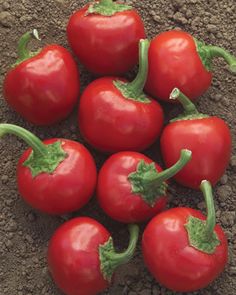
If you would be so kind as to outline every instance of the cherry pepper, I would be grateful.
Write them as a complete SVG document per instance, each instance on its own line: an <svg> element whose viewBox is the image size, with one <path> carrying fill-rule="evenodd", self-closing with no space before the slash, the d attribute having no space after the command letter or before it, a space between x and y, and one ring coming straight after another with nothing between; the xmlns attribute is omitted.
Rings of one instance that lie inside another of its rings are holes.
<svg viewBox="0 0 236 295"><path fill-rule="evenodd" d="M166 181L183 168L191 159L191 151L187 150L182 150L178 161L171 167L163 171L160 166L144 155L136 152L122 152L112 155L104 164L99 172L97 190L97 195L99 204L104 211L112 218L118 221L126 223L141 222L150 219L165 208L167 200L167 191L168 185Z"/></svg>
<svg viewBox="0 0 236 295"><path fill-rule="evenodd" d="M25 119L30 122L37 125L48 125L53 124L66 118L75 106L78 100L80 87L79 73L77 66L70 53L64 47L57 45L46 45L43 49L36 52L30 52L26 47L33 36L39 40L37 29L32 32L27 32L20 39L18 47L18 59L6 76L3 87L4 96L9 105Z"/></svg>
<svg viewBox="0 0 236 295"><path fill-rule="evenodd" d="M95 189L97 175L95 163L89 151L81 144L71 140L55 138L42 141L30 132L25 129L15 125L9 124L0 124L0 137L6 134L13 134L24 140L31 148L26 150L18 161L17 172L17 177L18 189L23 199L34 208L49 214L65 214L79 209L89 201Z"/></svg>
<svg viewBox="0 0 236 295"><path fill-rule="evenodd" d="M106 152L116 152L124 150L132 150L139 151L143 150L152 144L156 139L160 133L163 125L163 111L160 105L154 100L143 93L143 87L146 80L148 65L148 56L149 40L140 40L140 62L139 71L136 78L132 82L128 82L120 78L110 77L106 77L100 78L92 82L85 90L82 95L80 100L78 118L80 131L86 140L93 146L99 150Z"/></svg>
<svg viewBox="0 0 236 295"><path fill-rule="evenodd" d="M130 261L134 254L138 238L139 230L138 225L129 225L130 239L129 245L126 251L122 253L116 253L114 247L112 238L109 232L99 223L95 220L87 217L79 217L68 221L58 228L50 241L48 251L48 259L49 269L56 284L66 295L95 295L105 290L109 285L114 277L113 274L117 267Z"/></svg>
<svg viewBox="0 0 236 295"><path fill-rule="evenodd" d="M216 57L223 57L228 64L231 72L236 73L236 58L228 52L220 47L207 45L197 40L187 33L183 31L172 30L172 31L163 32L154 38L151 42L149 53L149 71L145 90L154 97L169 102L169 95L174 87L178 88L192 100L196 99L203 94L210 87L212 79L212 60Z"/></svg>
<svg viewBox="0 0 236 295"><path fill-rule="evenodd" d="M90 72L101 75L119 75L124 74L133 67L138 61L138 48L139 40L145 38L145 34L144 25L138 13L130 6L120 3L113 2L112 0L102 0L98 1L94 1L74 13L70 19L67 28L67 35L69 44L79 59Z"/></svg>
<svg viewBox="0 0 236 295"><path fill-rule="evenodd" d="M145 262L148 268L158 282L171 290L178 292L191 292L205 287L218 277L223 270L227 262L228 254L228 249L227 240L221 227L216 225L214 204L210 182L205 180L201 182L201 189L204 195L207 208L207 218L199 211L189 208L181 207L168 210L158 215L150 221L143 233L142 244L142 250Z"/></svg>
<svg viewBox="0 0 236 295"><path fill-rule="evenodd" d="M231 136L229 128L223 120L214 116L209 116L198 112L194 104L182 93L176 88L172 92L170 96L171 99L178 99L184 108L184 113L170 122L164 129L160 141L162 155L166 166L169 167L175 163L178 158L180 150L184 149L188 149L192 151L192 160L178 173L173 177L177 182L183 185L191 188L198 189L202 179L208 179L212 185L215 185L224 173L230 160L231 148Z"/></svg>

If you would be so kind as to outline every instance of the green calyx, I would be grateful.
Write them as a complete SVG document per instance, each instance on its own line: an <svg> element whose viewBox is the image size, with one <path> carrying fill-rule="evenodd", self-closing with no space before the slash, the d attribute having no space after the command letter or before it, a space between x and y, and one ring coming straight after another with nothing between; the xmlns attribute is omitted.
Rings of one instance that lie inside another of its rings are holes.
<svg viewBox="0 0 236 295"><path fill-rule="evenodd" d="M208 118L209 116L205 114L199 113L196 107L187 96L184 95L178 88L174 88L171 93L170 95L170 99L175 100L177 99L182 105L184 109L184 112L175 118L170 121L171 122L186 120L190 120L199 119Z"/></svg>
<svg viewBox="0 0 236 295"><path fill-rule="evenodd" d="M129 245L126 251L122 253L116 253L113 242L113 239L110 237L108 241L104 244L99 246L99 252L100 266L101 272L103 275L104 279L110 282L111 282L112 277L114 272L118 266L128 263L132 258L134 254L136 247L138 239L139 233L139 228L138 226L134 224L130 224L128 227L130 234L130 240Z"/></svg>
<svg viewBox="0 0 236 295"><path fill-rule="evenodd" d="M210 55L206 47L206 44L204 42L194 39L196 47L196 49L202 62L204 66L207 70L207 71L211 71L212 69L212 58L211 60Z"/></svg>
<svg viewBox="0 0 236 295"><path fill-rule="evenodd" d="M137 101L143 103L151 103L151 101L143 91L144 86L146 82L148 71L148 52L150 44L150 42L146 39L141 39L139 45L139 70L137 75L135 79L131 82L124 82L119 80L115 80L113 83L115 87L119 90L126 99L131 100Z"/></svg>
<svg viewBox="0 0 236 295"><path fill-rule="evenodd" d="M141 160L138 165L136 171L129 174L128 178L131 183L132 187L132 193L141 195L143 200L151 207L154 207L157 200L160 196L162 196L166 195L166 193L168 185L166 182L159 183L155 185L147 185L147 183L146 179L149 178L153 179L154 178L158 178L158 174L159 174L155 166L155 163L148 164L143 161L145 160Z"/></svg>
<svg viewBox="0 0 236 295"><path fill-rule="evenodd" d="M187 223L185 225L188 234L189 244L196 249L205 253L212 254L216 251L216 247L220 245L220 241L217 235L214 230L216 222L215 217L215 212L213 198L211 185L209 181L204 180L201 184L201 189L204 195L207 207L207 220L202 220L192 216L189 216Z"/></svg>
<svg viewBox="0 0 236 295"><path fill-rule="evenodd" d="M59 140L51 144L46 145L37 137L33 134L27 130L23 128L16 125L10 124L0 124L0 138L6 134L12 134L17 136L22 139L32 148L32 152L22 165L29 168L31 172L33 177L35 177L41 173L47 173L52 174L58 166L67 156L66 152L62 148L62 144Z"/></svg>
<svg viewBox="0 0 236 295"><path fill-rule="evenodd" d="M31 171L33 178L42 173L45 173L52 174L63 160L67 157L67 155L60 145L63 144L59 141L55 141L57 142L51 144L45 145L45 146L47 150L47 156L43 157L37 153L36 154L33 150L31 153L29 157L23 164L23 166L28 167Z"/></svg>
<svg viewBox="0 0 236 295"><path fill-rule="evenodd" d="M205 43L194 39L196 47L196 49L203 64L207 71L211 71L212 69L212 62L215 57L219 57L224 58L224 59L227 63L229 66L229 68L232 73L236 73L236 58L227 51L224 49L217 46L206 45Z"/></svg>
<svg viewBox="0 0 236 295"><path fill-rule="evenodd" d="M144 93L138 94L137 94L135 90L129 87L130 84L128 83L123 82L119 80L115 80L113 83L115 86L122 94L126 99L128 99L136 101L143 103L150 103L151 101Z"/></svg>
<svg viewBox="0 0 236 295"><path fill-rule="evenodd" d="M220 242L215 232L214 231L210 239L206 237L206 222L194 217L190 216L186 225L185 226L187 230L189 238L190 245L195 248L205 253L210 254L214 253L216 248L220 243Z"/></svg>
<svg viewBox="0 0 236 295"><path fill-rule="evenodd" d="M35 52L29 51L27 47L32 38L34 38L40 41L39 34L38 36L38 32L35 28L33 31L27 32L20 38L18 45L18 58L16 62L13 66L14 67L18 65L24 61L37 55L41 50L39 50Z"/></svg>
<svg viewBox="0 0 236 295"><path fill-rule="evenodd" d="M161 196L165 196L167 191L168 185L165 181L172 177L182 169L191 159L191 151L187 150L181 150L181 154L179 160L171 167L159 173L156 168L155 163L147 164L142 160L138 163L136 171L129 174L128 179L131 184L133 194L140 195L143 200L151 207L155 206L156 202Z"/></svg>
<svg viewBox="0 0 236 295"><path fill-rule="evenodd" d="M89 7L86 13L86 15L93 14L97 14L105 16L111 16L118 12L126 11L129 10L133 9L131 6L119 3L114 2L111 0L100 0L99 2L95 2L89 5Z"/></svg>

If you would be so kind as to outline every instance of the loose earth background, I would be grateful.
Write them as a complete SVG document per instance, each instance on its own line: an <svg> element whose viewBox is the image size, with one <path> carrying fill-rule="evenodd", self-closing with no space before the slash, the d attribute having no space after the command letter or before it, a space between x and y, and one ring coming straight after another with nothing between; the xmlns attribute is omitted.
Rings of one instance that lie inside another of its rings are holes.
<svg viewBox="0 0 236 295"><path fill-rule="evenodd" d="M56 228L66 220L74 216L91 216L98 220L108 228L113 235L118 250L122 250L127 246L128 240L126 226L112 221L98 208L95 198L83 209L78 213L60 217L46 216L35 211L23 202L18 195L16 183L16 167L17 161L26 147L22 141L12 136L6 136L0 143L0 253L0 295L57 295L61 294L54 285L47 271L46 256L48 242ZM236 130L235 126L236 120L236 76L230 75L224 62L219 60L215 62L213 87L198 101L199 109L212 115L218 115L227 121L231 129L234 141L230 166L215 189L215 201L217 218L221 223L227 234L229 241L229 262L225 271L214 283L204 290L189 294L215 294L236 295L236 216L235 210L236 190L236 145L235 140ZM184 29L208 43L222 46L236 54L236 9L235 0L209 0L199 1L195 0L183 1L148 0L138 1L133 0L128 2L136 8L143 17L149 39L161 31L177 28ZM1 49L0 62L1 85L9 66L16 61L16 42L23 33L34 28L39 30L42 40L42 44L58 43L68 48L65 32L67 21L72 12L84 5L86 1L46 0L42 1L30 0L0 0L0 43ZM132 262L118 270L113 286L102 294L123 295L142 295L175 294L158 285L149 274L144 265L139 247ZM16 123L36 133L40 138L59 137L83 141L77 128L76 111L65 121L55 126L47 128L37 128L29 124L8 108L1 95L0 106L0 122ZM173 184L173 191L170 197L170 207L183 205L205 210L202 195L198 192L194 192ZM145 152L155 160L160 161L158 142ZM94 78L80 66L82 85L83 88ZM90 148L95 157L98 169L107 157ZM167 118L171 118L182 109L164 106ZM32 42L32 48L37 48L41 43ZM133 71L128 77L135 76Z"/></svg>

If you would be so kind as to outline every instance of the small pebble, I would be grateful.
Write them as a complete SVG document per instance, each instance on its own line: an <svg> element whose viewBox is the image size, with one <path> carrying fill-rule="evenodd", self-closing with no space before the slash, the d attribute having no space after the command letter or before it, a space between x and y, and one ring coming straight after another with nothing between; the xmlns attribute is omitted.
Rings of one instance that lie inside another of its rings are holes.
<svg viewBox="0 0 236 295"><path fill-rule="evenodd" d="M227 107L230 106L231 103L228 98L224 97L221 101L222 105Z"/></svg>
<svg viewBox="0 0 236 295"><path fill-rule="evenodd" d="M175 8L180 8L184 5L186 1L182 0L172 0L172 3Z"/></svg>
<svg viewBox="0 0 236 295"><path fill-rule="evenodd" d="M223 225L224 226L228 226L232 227L235 223L235 219L236 215L234 211L229 211L227 212L223 212L223 214L221 216L221 221Z"/></svg>
<svg viewBox="0 0 236 295"><path fill-rule="evenodd" d="M201 210L201 211L206 208L206 205L204 201L203 201L199 203L198 203L197 207L199 207L197 208Z"/></svg>
<svg viewBox="0 0 236 295"><path fill-rule="evenodd" d="M10 4L6 1L4 1L3 4L3 9L7 10L8 9L10 8Z"/></svg>
<svg viewBox="0 0 236 295"><path fill-rule="evenodd" d="M8 183L9 179L8 175L3 175L1 178L2 183L4 184Z"/></svg>
<svg viewBox="0 0 236 295"><path fill-rule="evenodd" d="M11 220L8 225L8 230L14 232L16 231L18 227L17 223L13 220Z"/></svg>
<svg viewBox="0 0 236 295"><path fill-rule="evenodd" d="M212 16L210 20L210 23L213 24L217 24L218 20L217 16Z"/></svg>
<svg viewBox="0 0 236 295"><path fill-rule="evenodd" d="M217 102L221 101L223 97L222 96L221 94L217 93L216 94L212 94L210 97L211 100Z"/></svg>
<svg viewBox="0 0 236 295"><path fill-rule="evenodd" d="M225 201L230 198L231 194L232 194L232 190L230 186L228 185L223 185L217 188L217 194L219 197L220 201Z"/></svg>
<svg viewBox="0 0 236 295"><path fill-rule="evenodd" d="M29 244L33 244L34 240L33 239L30 235L26 234L28 235L25 235L25 239Z"/></svg>
<svg viewBox="0 0 236 295"><path fill-rule="evenodd" d="M0 13L0 24L4 27L11 27L14 19L13 20L13 16L9 13L10 12L4 11Z"/></svg>
<svg viewBox="0 0 236 295"><path fill-rule="evenodd" d="M185 17L181 12L176 12L173 17L174 20L182 24L186 24L188 21Z"/></svg>
<svg viewBox="0 0 236 295"><path fill-rule="evenodd" d="M22 15L24 16L20 17L20 22L25 22L33 20L32 19L32 17L27 15Z"/></svg>
<svg viewBox="0 0 236 295"><path fill-rule="evenodd" d="M208 24L206 27L206 30L209 32L215 34L213 33L217 33L218 29L217 26L216 26L212 24Z"/></svg>
<svg viewBox="0 0 236 295"><path fill-rule="evenodd" d="M162 20L160 16L156 15L155 16L154 14L153 19L155 22L162 23Z"/></svg>
<svg viewBox="0 0 236 295"><path fill-rule="evenodd" d="M228 182L228 178L227 174L226 174L222 176L220 180L220 183L224 185L225 184Z"/></svg>
<svg viewBox="0 0 236 295"><path fill-rule="evenodd" d="M188 9L185 14L186 18L188 19L192 17L193 15L192 10Z"/></svg>
<svg viewBox="0 0 236 295"><path fill-rule="evenodd" d="M7 248L12 248L13 246L13 242L11 240L7 240L5 244Z"/></svg>

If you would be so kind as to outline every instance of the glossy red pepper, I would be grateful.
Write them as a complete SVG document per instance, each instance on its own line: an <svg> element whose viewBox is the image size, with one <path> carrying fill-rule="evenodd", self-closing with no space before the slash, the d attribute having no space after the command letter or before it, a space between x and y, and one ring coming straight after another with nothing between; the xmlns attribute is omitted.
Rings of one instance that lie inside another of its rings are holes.
<svg viewBox="0 0 236 295"><path fill-rule="evenodd" d="M133 82L128 83L120 78L108 77L101 78L94 81L86 88L81 97L79 107L79 112L78 116L79 126L81 133L84 137L91 145L100 150L106 152L115 152L125 150L132 150L139 151L143 150L152 144L157 138L161 131L163 124L163 112L161 106L154 100L144 94L143 89L146 80L147 70L147 53L149 45L148 40L140 40L140 62L139 73Z"/></svg>
<svg viewBox="0 0 236 295"><path fill-rule="evenodd" d="M160 166L144 155L136 152L122 152L112 155L104 164L99 172L97 190L97 195L100 206L110 217L118 221L126 223L141 222L150 219L165 208L167 200L167 191L168 185L166 181L183 168L191 158L191 152L187 150L183 150L177 163L163 172Z"/></svg>
<svg viewBox="0 0 236 295"><path fill-rule="evenodd" d="M215 212L210 182L204 180L201 184L201 188L205 197L208 213L207 218L200 212L194 209L181 207L168 210L158 215L150 221L143 233L142 244L143 255L146 265L157 281L162 285L176 292L191 292L204 288L217 278L224 269L227 262L228 252L227 240L221 227L215 224Z"/></svg>
<svg viewBox="0 0 236 295"><path fill-rule="evenodd" d="M85 217L77 217L65 223L57 229L49 244L48 253L48 262L50 271L55 282L60 289L67 295L95 295L107 288L113 278L113 274L117 267L130 261L134 253L138 237L139 228L135 225L129 225L130 237L130 242L127 250L123 253L116 253L113 245L113 241L109 232L99 223L93 219Z"/></svg>
<svg viewBox="0 0 236 295"><path fill-rule="evenodd" d="M27 48L28 43L34 34L37 38L37 30L23 35L19 42L18 51L19 58L14 66L8 73L4 81L3 89L5 98L9 105L25 119L30 122L37 125L49 125L65 119L75 106L78 100L80 87L79 73L77 66L70 53L64 47L57 45L48 45L37 52L30 52Z"/></svg>
<svg viewBox="0 0 236 295"><path fill-rule="evenodd" d="M183 31L172 30L157 35L151 42L149 53L149 71L145 90L151 95L162 100L170 102L169 95L174 87L178 88L192 100L196 99L203 94L210 87L212 79L212 60L216 57L222 57L229 64L231 72L236 73L236 58L231 55L230 53L219 47L206 45L202 42L198 41L189 34Z"/></svg>
<svg viewBox="0 0 236 295"><path fill-rule="evenodd" d="M200 184L203 179L208 179L214 186L223 175L229 163L231 151L231 136L229 128L225 122L220 118L199 113L193 103L182 93L178 89L174 89L171 95L172 99L178 99L182 104L185 110L185 112L177 118L172 120L164 129L160 140L162 156L167 167L169 167L175 163L179 156L180 150L184 149L188 149L192 151L192 160L178 173L174 177L176 181L185 186L192 188L198 189Z"/></svg>
<svg viewBox="0 0 236 295"><path fill-rule="evenodd" d="M89 201L95 189L97 175L95 163L89 151L81 144L71 140L55 138L42 141L28 131L15 125L7 124L0 124L0 136L7 134L16 134L32 147L25 151L19 160L17 168L17 177L18 189L23 199L34 208L49 214L63 214L78 210Z"/></svg>
<svg viewBox="0 0 236 295"><path fill-rule="evenodd" d="M123 4L114 2L111 0L103 0L99 1L95 1L87 5L73 14L70 19L67 28L67 35L70 46L78 57L82 64L84 64L87 69L93 73L101 75L120 75L125 73L133 67L138 61L138 46L139 40L145 38L145 34L144 25L138 13L130 6Z"/></svg>

